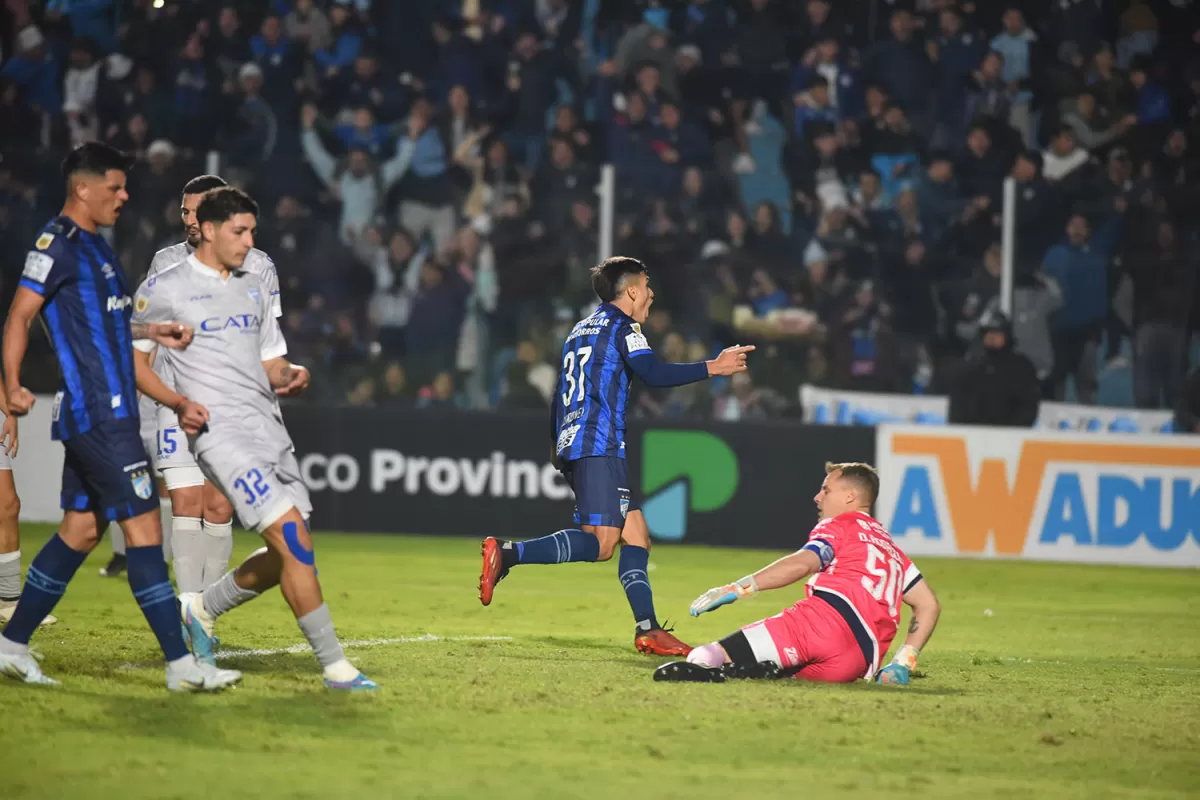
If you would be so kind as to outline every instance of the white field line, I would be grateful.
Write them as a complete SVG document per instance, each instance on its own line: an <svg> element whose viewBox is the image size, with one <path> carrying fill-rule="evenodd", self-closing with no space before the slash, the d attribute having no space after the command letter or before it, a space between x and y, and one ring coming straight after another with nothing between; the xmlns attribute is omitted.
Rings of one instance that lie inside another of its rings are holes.
<svg viewBox="0 0 1200 800"><path fill-rule="evenodd" d="M1003 657L1002 661L1011 663L1030 664L1071 665L1076 662L1071 662L1059 660L1045 660L1011 657ZM1200 668L1186 668L1155 666L1151 666L1147 668L1158 671L1162 671L1188 673L1200 672Z"/></svg>
<svg viewBox="0 0 1200 800"><path fill-rule="evenodd" d="M359 640L350 640L342 642L343 649L358 649L405 644L435 642L494 642L513 641L513 636L454 636L444 637L432 634L426 634L418 637L401 637ZM255 649L217 650L216 657L220 660L242 657L265 657L278 655L311 652L310 644L300 643L288 647L272 649ZM119 669L136 669L162 666L160 662L128 663L120 665Z"/></svg>

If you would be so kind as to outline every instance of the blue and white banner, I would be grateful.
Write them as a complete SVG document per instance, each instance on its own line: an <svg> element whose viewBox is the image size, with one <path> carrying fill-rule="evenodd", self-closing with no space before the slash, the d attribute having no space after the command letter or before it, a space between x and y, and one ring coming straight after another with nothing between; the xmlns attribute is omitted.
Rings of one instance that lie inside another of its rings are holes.
<svg viewBox="0 0 1200 800"><path fill-rule="evenodd" d="M859 425L878 425L888 423L906 423L924 425L946 425L948 413L948 398L940 395L904 395L831 390L805 385L799 390L805 421L818 424ZM1156 434L1175 432L1172 412L1082 405L1043 401L1035 428L1044 430Z"/></svg>

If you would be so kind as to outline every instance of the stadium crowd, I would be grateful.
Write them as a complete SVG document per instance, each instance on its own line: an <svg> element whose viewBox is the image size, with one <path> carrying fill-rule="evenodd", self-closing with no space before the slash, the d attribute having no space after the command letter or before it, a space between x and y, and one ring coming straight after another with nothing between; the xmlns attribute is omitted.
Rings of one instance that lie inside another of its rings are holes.
<svg viewBox="0 0 1200 800"><path fill-rule="evenodd" d="M1130 375L1138 407L1172 407L1183 385L1191 335L1200 323L1200 216L1200 4L1192 0L692 0L374 0L4 0L0 29L0 250L7 309L25 250L62 201L58 162L75 142L100 138L136 155L128 205L112 235L123 267L136 284L157 248L180 241L179 192L187 178L214 169L255 196L263 209L258 243L279 265L287 338L296 361L312 365L316 401L352 404L545 408L553 392L564 331L594 302L586 271L599 257L597 184L603 163L616 167L614 250L647 262L658 295L646 334L668 360L699 360L732 342L759 344L750 372L725 382L638 393L636 414L738 419L798 413L800 384L908 393L941 392L978 347L980 320L999 303L1002 180L1016 179L1015 349L1033 362L1044 396L1095 403L1104 374ZM39 386L53 388L54 360L46 356Z"/></svg>

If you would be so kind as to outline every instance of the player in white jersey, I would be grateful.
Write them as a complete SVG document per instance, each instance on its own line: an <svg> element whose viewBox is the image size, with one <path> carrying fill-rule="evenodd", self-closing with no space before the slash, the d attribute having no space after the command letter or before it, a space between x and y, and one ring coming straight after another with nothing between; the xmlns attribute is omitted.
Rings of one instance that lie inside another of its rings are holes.
<svg viewBox="0 0 1200 800"><path fill-rule="evenodd" d="M378 688L345 658L318 581L307 519L311 511L308 493L274 394L293 385L297 368L286 360L287 345L272 317L270 291L260 277L239 269L253 245L258 207L248 195L229 186L206 192L196 212L202 238L199 247L183 261L146 280L137 292L133 319L142 323L177 314L181 323L194 325L195 337L187 351L166 356L177 386L167 388L150 367L148 348L140 349L136 359L138 388L168 408L183 408L194 402L206 408L207 422L202 427L190 419L184 427L194 456L205 477L234 502L243 525L258 530L268 544L202 592L179 597L184 625L197 658L213 663L212 637L215 618L278 585L322 666L327 688L356 690Z"/></svg>
<svg viewBox="0 0 1200 800"><path fill-rule="evenodd" d="M0 627L11 619L21 592L21 575L19 522L20 502L14 480L12 459L16 457L19 445L17 417L8 414L7 397L0 398L0 414L4 418L0 428ZM50 625L57 621L56 617L49 615L39 624Z"/></svg>
<svg viewBox="0 0 1200 800"><path fill-rule="evenodd" d="M155 463L161 496L169 497L164 514L164 531L170 531L176 584L180 594L198 592L220 578L227 570L232 552L233 505L212 483L204 479L174 412L143 395L141 406L143 440ZM187 237L185 241L162 249L155 254L147 274L148 279L184 261L200 244L200 236L196 213L201 197L207 191L228 185L217 175L201 175L189 181L182 190L181 215ZM251 249L241 269L261 277L271 301L272 324L282 315L278 277L274 262L261 250ZM152 366L166 386L174 388L174 379L165 356L152 355ZM294 383L280 394L300 393L307 388L309 372L302 369L295 371ZM114 537L114 562L117 558L117 541ZM105 567L102 574L114 572L110 567Z"/></svg>

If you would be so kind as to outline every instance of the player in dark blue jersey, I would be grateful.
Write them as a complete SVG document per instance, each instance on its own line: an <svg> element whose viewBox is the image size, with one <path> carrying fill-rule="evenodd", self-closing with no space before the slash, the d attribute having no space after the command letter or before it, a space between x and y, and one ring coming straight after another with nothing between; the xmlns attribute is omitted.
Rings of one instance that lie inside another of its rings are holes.
<svg viewBox="0 0 1200 800"><path fill-rule="evenodd" d="M686 655L690 648L657 623L647 569L651 536L631 488L626 463L625 418L632 374L651 387L681 386L717 375L729 375L746 370L746 355L753 347L730 347L709 362L665 363L654 354L639 326L646 321L654 296L644 264L633 258L613 257L592 269L592 285L602 303L592 314L575 325L564 344L556 395L551 402L551 436L555 462L576 494L576 526L535 540L508 543L490 536L483 541L480 601L489 606L496 585L517 564L547 564L608 560L621 543L618 573L635 617L635 648L656 655Z"/></svg>
<svg viewBox="0 0 1200 800"><path fill-rule="evenodd" d="M184 347L191 341L192 329L175 323L131 326L132 302L117 258L97 229L114 224L128 196L125 187L129 158L101 143L87 143L75 149L63 163L67 199L61 214L44 227L27 256L19 285L6 321L2 349L7 407L15 417L28 413L35 400L19 381L31 323L40 315L59 360L62 382L52 409L52 437L62 441L65 449L61 502L65 514L60 529L39 552L28 569L24 591L0 638L0 674L28 683L55 683L43 675L27 644L39 623L56 605L79 566L97 544L109 521L119 521L126 535L129 584L167 659L167 689L182 691L216 691L238 681L242 675L197 662L185 645L178 619L177 602L163 558L161 527L148 457L141 443L132 341L136 338L153 340L168 347ZM179 408L181 422L196 432L207 417L202 406L184 401Z"/></svg>

